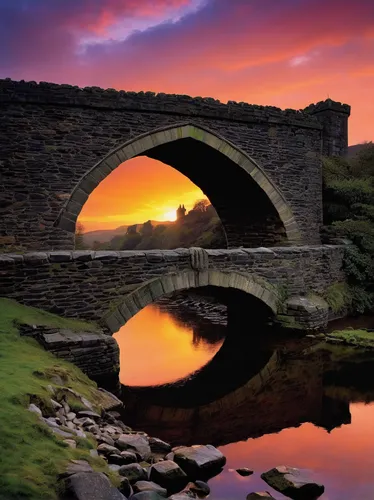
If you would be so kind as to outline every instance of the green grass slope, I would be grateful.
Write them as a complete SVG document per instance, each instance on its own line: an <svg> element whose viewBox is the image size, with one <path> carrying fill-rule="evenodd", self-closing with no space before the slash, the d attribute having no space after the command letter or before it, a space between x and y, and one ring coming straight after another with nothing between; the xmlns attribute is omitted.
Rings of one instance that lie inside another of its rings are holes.
<svg viewBox="0 0 374 500"><path fill-rule="evenodd" d="M36 415L27 410L30 400L38 403L48 409L51 395L47 388L48 384L56 387L52 380L54 375L59 375L66 386L80 393L92 401L99 401L100 395L95 383L91 381L76 367L53 356L42 349L33 339L20 337L15 322L68 328L74 330L95 329L95 325L79 321L64 319L42 311L21 305L11 300L0 298L0 500L53 500L57 498L57 481L58 473L63 470L66 462L70 459L85 459L99 470L105 470L104 460L91 458L87 448L92 447L89 439L81 439L77 449L71 449L50 431L45 425L41 423Z"/></svg>

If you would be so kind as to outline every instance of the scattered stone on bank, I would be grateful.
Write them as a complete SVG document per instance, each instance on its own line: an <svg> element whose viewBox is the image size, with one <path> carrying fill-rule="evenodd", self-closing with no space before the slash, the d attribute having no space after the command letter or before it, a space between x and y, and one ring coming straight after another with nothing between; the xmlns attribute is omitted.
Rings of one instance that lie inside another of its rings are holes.
<svg viewBox="0 0 374 500"><path fill-rule="evenodd" d="M98 413L88 410L81 410L83 411L79 411L78 414L79 417L88 417L92 419L100 419L101 417Z"/></svg>
<svg viewBox="0 0 374 500"><path fill-rule="evenodd" d="M226 458L222 453L212 445L194 445L196 446L186 447L182 446L173 449L174 455L174 461L193 479L200 477L204 478L213 476L226 464Z"/></svg>
<svg viewBox="0 0 374 500"><path fill-rule="evenodd" d="M134 483L141 480L145 480L147 479L147 475L144 469L137 463L133 463L133 464L124 465L122 466L118 469L118 473L122 476L126 477L129 481L130 483Z"/></svg>
<svg viewBox="0 0 374 500"><path fill-rule="evenodd" d="M193 492L189 491L185 491L173 495L169 497L169 500L189 500L198 498Z"/></svg>
<svg viewBox="0 0 374 500"><path fill-rule="evenodd" d="M254 472L254 471L247 468L239 468L235 471L240 475L244 477L252 475Z"/></svg>
<svg viewBox="0 0 374 500"><path fill-rule="evenodd" d="M105 456L112 454L116 454L120 455L121 453L119 449L114 446L110 445L106 443L101 443L97 448L97 449L99 453L104 455Z"/></svg>
<svg viewBox="0 0 374 500"><path fill-rule="evenodd" d="M137 493L135 495L131 497L131 500L165 500L165 497L160 495L159 493L152 491L145 491Z"/></svg>
<svg viewBox="0 0 374 500"><path fill-rule="evenodd" d="M87 461L83 460L71 460L68 465L65 471L62 475L62 477L70 476L71 475L81 473L92 473L93 471L92 467L90 465Z"/></svg>
<svg viewBox="0 0 374 500"><path fill-rule="evenodd" d="M134 450L140 455L143 460L147 460L151 454L151 449L147 439L144 435L138 433L136 434L123 434L117 439L116 444L120 449L125 450L130 450L128 451Z"/></svg>
<svg viewBox="0 0 374 500"><path fill-rule="evenodd" d="M128 451L121 451L123 452L120 452L121 457L127 462L124 464L129 464L134 463L138 461L138 459L135 453Z"/></svg>
<svg viewBox="0 0 374 500"><path fill-rule="evenodd" d="M248 494L246 498L246 500L275 500L275 498L268 492L253 492L249 494Z"/></svg>
<svg viewBox="0 0 374 500"><path fill-rule="evenodd" d="M152 491L157 493L161 496L163 497L167 497L167 490L159 485L151 481L138 481L133 485L133 489L135 493L146 491Z"/></svg>
<svg viewBox="0 0 374 500"><path fill-rule="evenodd" d="M166 454L170 452L171 450L171 445L160 439L152 437L150 437L148 441L149 441L150 448L153 454L154 453L161 453Z"/></svg>
<svg viewBox="0 0 374 500"><path fill-rule="evenodd" d="M324 486L314 482L308 478L308 471L306 470L285 466L278 466L262 474L261 477L267 484L284 495L296 500L315 500L323 494L324 490Z"/></svg>
<svg viewBox="0 0 374 500"><path fill-rule="evenodd" d="M185 472L180 468L178 464L169 460L159 462L151 466L149 470L149 479L155 482L163 487L167 489L168 493L173 493L181 490L185 487L188 482L188 478Z"/></svg>
<svg viewBox="0 0 374 500"><path fill-rule="evenodd" d="M81 472L70 476L65 482L66 490L71 496L75 500L126 500L126 497L116 488L112 486L108 478L102 473L95 472L89 473Z"/></svg>
<svg viewBox="0 0 374 500"><path fill-rule="evenodd" d="M71 439L66 439L62 441L67 444L70 448L76 448L77 445L75 440Z"/></svg>
<svg viewBox="0 0 374 500"><path fill-rule="evenodd" d="M32 412L38 414L36 415L42 416L42 412L39 407L34 404L30 404L28 408L28 410Z"/></svg>
<svg viewBox="0 0 374 500"><path fill-rule="evenodd" d="M196 494L199 498L208 496L210 493L210 488L208 484L202 481L198 480L194 481L196 482L191 482L187 484L187 485L183 491L186 492L190 491L194 494Z"/></svg>
<svg viewBox="0 0 374 500"><path fill-rule="evenodd" d="M131 485L130 484L129 480L125 477L121 477L120 482L121 480L120 485L118 488L121 493L127 498L132 496L133 494L133 490Z"/></svg>

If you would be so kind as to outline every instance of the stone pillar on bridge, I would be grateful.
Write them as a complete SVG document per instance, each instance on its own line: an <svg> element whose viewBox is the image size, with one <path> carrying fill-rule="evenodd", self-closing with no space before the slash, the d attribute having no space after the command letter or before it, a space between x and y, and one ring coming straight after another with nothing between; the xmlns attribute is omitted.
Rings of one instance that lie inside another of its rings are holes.
<svg viewBox="0 0 374 500"><path fill-rule="evenodd" d="M303 110L314 116L320 122L323 127L322 136L322 152L323 156L344 156L347 154L348 142L348 119L350 115L351 109L349 105L327 99L316 104L312 104Z"/></svg>

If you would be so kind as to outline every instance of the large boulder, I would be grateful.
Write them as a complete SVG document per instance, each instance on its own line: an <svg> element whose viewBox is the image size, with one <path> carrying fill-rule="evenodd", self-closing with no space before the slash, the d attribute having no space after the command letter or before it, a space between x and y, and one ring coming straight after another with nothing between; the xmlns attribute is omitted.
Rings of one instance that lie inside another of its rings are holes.
<svg viewBox="0 0 374 500"><path fill-rule="evenodd" d="M267 484L284 495L295 500L315 500L323 494L324 490L324 486L313 481L308 477L309 471L286 466L278 466L262 474L261 477Z"/></svg>
<svg viewBox="0 0 374 500"><path fill-rule="evenodd" d="M135 493L137 493L147 491L152 491L157 493L161 496L163 497L167 497L167 490L159 485L151 481L139 481L134 484L133 489Z"/></svg>
<svg viewBox="0 0 374 500"><path fill-rule="evenodd" d="M197 445L189 447L178 447L173 449L174 455L174 461L192 478L208 478L216 474L226 463L226 457L217 449L211 445Z"/></svg>
<svg viewBox="0 0 374 500"><path fill-rule="evenodd" d="M168 460L159 462L151 466L149 470L149 479L167 489L168 494L182 490L188 482L188 478L184 471L179 467L179 465L172 461Z"/></svg>
<svg viewBox="0 0 374 500"><path fill-rule="evenodd" d="M66 491L70 500L126 500L126 497L122 495L118 489L112 486L108 478L102 473L93 472L89 473L82 472L72 475L65 480Z"/></svg>
<svg viewBox="0 0 374 500"><path fill-rule="evenodd" d="M136 463L121 466L118 470L118 472L121 476L126 477L129 481L130 483L134 483L138 481L145 480L147 479L147 475L145 471L140 465Z"/></svg>
<svg viewBox="0 0 374 500"><path fill-rule="evenodd" d="M122 450L136 451L140 455L143 460L147 460L151 454L151 449L148 440L144 435L138 434L123 434L116 440L116 446Z"/></svg>

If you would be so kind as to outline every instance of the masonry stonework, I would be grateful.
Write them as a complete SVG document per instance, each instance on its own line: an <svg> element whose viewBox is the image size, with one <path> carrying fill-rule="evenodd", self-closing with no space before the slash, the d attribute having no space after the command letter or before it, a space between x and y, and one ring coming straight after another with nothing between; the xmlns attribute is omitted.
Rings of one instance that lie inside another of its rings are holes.
<svg viewBox="0 0 374 500"><path fill-rule="evenodd" d="M35 252L22 255L10 254L0 256L0 295L15 299L22 303L66 316L100 320L112 318L104 323L114 333L132 316L144 306L163 296L180 290L205 286L215 286L239 289L256 297L267 304L274 314L287 313L287 301L300 296L306 297L311 293L322 295L331 284L345 281L342 266L344 247L325 245L321 246L219 250L206 250L206 259L196 260L195 250L185 249L158 251L129 251L113 252L73 251ZM309 302L304 309L308 315Z"/></svg>
<svg viewBox="0 0 374 500"><path fill-rule="evenodd" d="M148 142L148 150L134 150L132 156L144 154L170 164L186 175L206 193L220 216L226 232L228 247L245 247L303 244L319 244L319 230L322 220L321 152L341 154L347 146L347 122L349 107L338 103L328 104L326 112L321 104L303 111L285 110L233 102L223 104L214 99L162 94L125 92L93 87L81 89L67 85L0 80L0 211L0 244L4 247L18 247L28 250L74 249L74 230L76 217L94 186L130 155L121 157L122 145L127 144L127 152L140 136L144 144ZM169 134L188 133L177 140L172 136L169 143L153 144L149 138L162 128L164 137ZM84 185L85 189L80 188L82 180L100 162L107 157L106 161Z"/></svg>

